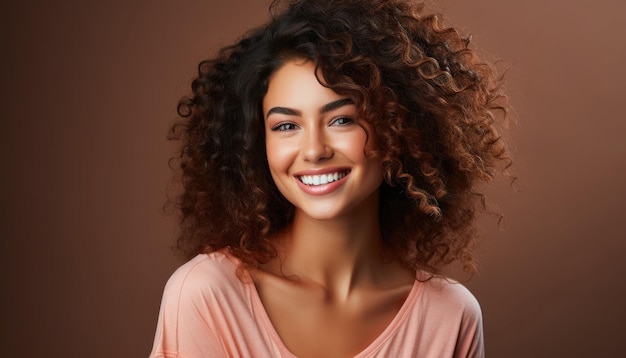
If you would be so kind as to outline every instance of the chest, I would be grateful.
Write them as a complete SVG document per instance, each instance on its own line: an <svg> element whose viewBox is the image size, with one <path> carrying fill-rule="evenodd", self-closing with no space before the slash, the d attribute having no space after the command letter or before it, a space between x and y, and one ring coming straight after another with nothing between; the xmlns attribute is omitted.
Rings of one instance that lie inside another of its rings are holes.
<svg viewBox="0 0 626 358"><path fill-rule="evenodd" d="M282 341L291 352L301 358L312 357L352 357L365 349L373 342L392 324L408 295L411 287L382 292L368 292L354 295L350 300L340 303L328 299L323 293L312 290L292 287L272 290L259 290L259 296L272 325Z"/></svg>

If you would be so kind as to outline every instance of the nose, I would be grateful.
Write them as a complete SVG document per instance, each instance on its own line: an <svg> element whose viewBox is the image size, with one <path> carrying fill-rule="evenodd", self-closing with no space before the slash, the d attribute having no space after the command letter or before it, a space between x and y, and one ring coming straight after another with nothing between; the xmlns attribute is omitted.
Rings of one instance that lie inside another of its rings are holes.
<svg viewBox="0 0 626 358"><path fill-rule="evenodd" d="M302 147L302 153L305 161L316 162L326 159L331 158L333 153L332 149L328 142L328 139L322 130L318 129L310 129L304 137Z"/></svg>

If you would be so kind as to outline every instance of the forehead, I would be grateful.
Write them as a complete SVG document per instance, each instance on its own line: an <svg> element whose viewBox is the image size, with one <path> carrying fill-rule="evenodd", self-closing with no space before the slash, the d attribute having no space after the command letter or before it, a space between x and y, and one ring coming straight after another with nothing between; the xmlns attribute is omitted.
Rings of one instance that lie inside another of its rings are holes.
<svg viewBox="0 0 626 358"><path fill-rule="evenodd" d="M322 85L315 74L315 66L312 61L295 60L287 62L271 75L269 79L267 92L263 100L264 113L271 107L280 105L303 109L310 107L316 107L338 99L342 97L331 89Z"/></svg>

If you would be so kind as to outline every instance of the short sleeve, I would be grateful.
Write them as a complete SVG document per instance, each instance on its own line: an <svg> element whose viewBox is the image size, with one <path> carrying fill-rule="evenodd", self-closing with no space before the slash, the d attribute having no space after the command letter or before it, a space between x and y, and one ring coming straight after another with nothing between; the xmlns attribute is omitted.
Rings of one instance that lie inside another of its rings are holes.
<svg viewBox="0 0 626 358"><path fill-rule="evenodd" d="M217 334L212 312L217 309L215 300L207 281L216 276L210 272L206 272L206 265L202 265L202 261L207 257L203 255L195 258L179 268L170 278L165 287L161 304L154 343L150 358L171 358L226 357Z"/></svg>
<svg viewBox="0 0 626 358"><path fill-rule="evenodd" d="M464 291L462 302L464 306L459 331L459 335L455 349L454 358L483 358L485 355L483 330L482 313L479 303L470 292L463 288L462 291Z"/></svg>

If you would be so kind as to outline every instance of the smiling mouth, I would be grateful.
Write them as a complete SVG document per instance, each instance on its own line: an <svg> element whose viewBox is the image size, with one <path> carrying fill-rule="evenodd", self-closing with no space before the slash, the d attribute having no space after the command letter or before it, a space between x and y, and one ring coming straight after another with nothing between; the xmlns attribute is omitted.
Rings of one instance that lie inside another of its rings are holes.
<svg viewBox="0 0 626 358"><path fill-rule="evenodd" d="M318 175L306 175L298 176L298 179L304 184L309 186L313 186L324 185L332 182L337 181L343 178L349 174L350 170L346 170L337 172Z"/></svg>

